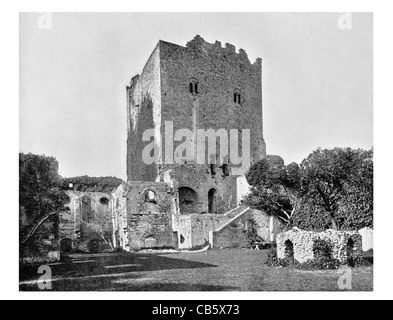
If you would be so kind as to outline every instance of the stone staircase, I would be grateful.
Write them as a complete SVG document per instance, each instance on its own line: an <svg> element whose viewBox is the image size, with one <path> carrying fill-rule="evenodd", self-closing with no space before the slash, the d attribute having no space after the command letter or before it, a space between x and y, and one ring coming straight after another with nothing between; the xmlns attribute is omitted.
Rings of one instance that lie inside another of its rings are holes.
<svg viewBox="0 0 393 320"><path fill-rule="evenodd" d="M231 210L223 215L227 218L222 220L222 221L223 222L216 226L214 230L209 232L209 243L212 249L214 246L214 234L221 231L231 224L233 222L240 218L245 214L251 210L249 207L245 206L240 206L236 208L232 210Z"/></svg>

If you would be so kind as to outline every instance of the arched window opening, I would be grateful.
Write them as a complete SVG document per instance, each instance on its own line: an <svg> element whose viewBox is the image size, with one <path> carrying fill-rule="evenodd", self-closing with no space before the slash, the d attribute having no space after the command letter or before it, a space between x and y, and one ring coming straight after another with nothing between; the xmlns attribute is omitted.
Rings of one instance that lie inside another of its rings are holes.
<svg viewBox="0 0 393 320"><path fill-rule="evenodd" d="M181 214L187 214L198 213L197 206L197 193L192 189L188 187L183 187L179 188L179 205Z"/></svg>
<svg viewBox="0 0 393 320"><path fill-rule="evenodd" d="M191 78L190 81L189 86L189 90L191 94L195 95L199 94L199 87L198 80L195 78Z"/></svg>
<svg viewBox="0 0 393 320"><path fill-rule="evenodd" d="M60 240L60 249L61 253L66 254L71 253L72 251L72 240L68 238L67 238Z"/></svg>
<svg viewBox="0 0 393 320"><path fill-rule="evenodd" d="M103 198L99 198L101 199L99 200L101 205L103 205L108 206L109 202L109 199L105 197L101 197Z"/></svg>
<svg viewBox="0 0 393 320"><path fill-rule="evenodd" d="M90 241L87 246L89 253L96 254L101 252L102 250L102 245L101 240L97 239L94 239Z"/></svg>
<svg viewBox="0 0 393 320"><path fill-rule="evenodd" d="M150 190L148 190L147 192L146 190L145 197L145 202L152 203L157 203L156 200L156 195L154 191Z"/></svg>
<svg viewBox="0 0 393 320"><path fill-rule="evenodd" d="M157 246L157 239L155 237L151 236L150 236L146 238L145 239L145 247L148 248L156 248Z"/></svg>

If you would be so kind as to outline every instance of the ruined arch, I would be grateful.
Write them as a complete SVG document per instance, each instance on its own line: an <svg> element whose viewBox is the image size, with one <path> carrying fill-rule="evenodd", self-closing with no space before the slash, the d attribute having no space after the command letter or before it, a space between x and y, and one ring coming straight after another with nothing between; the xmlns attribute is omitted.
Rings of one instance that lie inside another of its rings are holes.
<svg viewBox="0 0 393 320"><path fill-rule="evenodd" d="M180 213L183 214L187 214L198 213L198 209L197 207L198 203L198 199L197 192L193 189L189 187L183 186L178 189L179 193L179 199Z"/></svg>
<svg viewBox="0 0 393 320"><path fill-rule="evenodd" d="M144 201L148 203L152 203L156 204L157 202L157 198L156 200L157 194L156 190L155 190L151 188L146 188L142 193L144 197Z"/></svg>
<svg viewBox="0 0 393 320"><path fill-rule="evenodd" d="M72 240L68 238L65 238L60 241L60 250L62 254L66 254L71 253L73 248L72 241Z"/></svg>
<svg viewBox="0 0 393 320"><path fill-rule="evenodd" d="M145 248L156 248L157 246L157 240L154 236L150 235L151 236L146 237L144 241L144 244Z"/></svg>
<svg viewBox="0 0 393 320"><path fill-rule="evenodd" d="M292 241L288 240L286 241L285 242L285 258L293 260L294 258L294 246Z"/></svg>
<svg viewBox="0 0 393 320"><path fill-rule="evenodd" d="M94 239L90 240L87 246L89 253L100 253L102 250L102 241L98 239Z"/></svg>

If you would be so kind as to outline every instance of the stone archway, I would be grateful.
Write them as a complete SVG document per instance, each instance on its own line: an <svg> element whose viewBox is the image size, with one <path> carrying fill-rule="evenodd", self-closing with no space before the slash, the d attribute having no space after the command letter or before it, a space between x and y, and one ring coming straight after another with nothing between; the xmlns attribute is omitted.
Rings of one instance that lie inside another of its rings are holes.
<svg viewBox="0 0 393 320"><path fill-rule="evenodd" d="M285 258L293 260L294 258L294 246L292 241L288 240L286 241L285 242Z"/></svg>
<svg viewBox="0 0 393 320"><path fill-rule="evenodd" d="M61 253L66 254L67 254L71 253L73 248L72 247L72 240L68 238L65 238L60 241L60 249Z"/></svg>
<svg viewBox="0 0 393 320"><path fill-rule="evenodd" d="M102 251L102 245L101 240L95 239L94 239L90 241L87 246L89 253L94 253L92 254L99 253Z"/></svg>
<svg viewBox="0 0 393 320"><path fill-rule="evenodd" d="M198 209L197 204L198 206L197 197L197 193L192 189L188 187L183 187L179 188L179 199L180 213L183 214L189 214L198 213Z"/></svg>
<svg viewBox="0 0 393 320"><path fill-rule="evenodd" d="M355 243L352 238L349 238L346 246L347 262L347 264L351 267L353 267L355 263L354 254L354 247Z"/></svg>

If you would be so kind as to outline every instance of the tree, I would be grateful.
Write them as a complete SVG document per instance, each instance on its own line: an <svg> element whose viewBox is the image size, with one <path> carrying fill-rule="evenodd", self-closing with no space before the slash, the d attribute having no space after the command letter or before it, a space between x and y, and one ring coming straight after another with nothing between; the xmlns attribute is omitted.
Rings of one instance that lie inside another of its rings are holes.
<svg viewBox="0 0 393 320"><path fill-rule="evenodd" d="M66 210L64 205L70 200L61 187L62 180L58 172L58 164L55 158L51 157L30 154L19 153L19 191L20 213L20 245L22 248L28 245L30 241L47 220L52 217L58 215L61 211Z"/></svg>
<svg viewBox="0 0 393 320"><path fill-rule="evenodd" d="M301 188L303 191L303 197L307 197L313 200L316 205L322 207L329 217L332 229L338 229L344 225L343 220L351 219L351 212L353 215L353 210L347 210L352 206L362 199L365 208L368 208L367 212L361 211L366 215L366 219L372 219L373 187L373 163L372 158L373 150L368 151L360 150L354 150L350 148L336 148L332 149L318 149L311 153L300 165L301 171Z"/></svg>
<svg viewBox="0 0 393 320"><path fill-rule="evenodd" d="M364 227L372 227L373 223L373 150L368 150L345 148L336 148L332 149L318 149L312 152L306 159L301 162L300 166L295 163L285 166L284 161L279 156L268 156L252 166L246 176L248 182L251 186L251 192L245 199L245 203L254 208L262 210L269 214L276 216L287 224L308 230L324 230L329 228L351 230L358 230Z"/></svg>
<svg viewBox="0 0 393 320"><path fill-rule="evenodd" d="M252 207L263 211L278 218L288 225L298 205L298 196L299 188L300 170L299 166L295 163L285 166L284 161L281 157L269 155L252 166L246 176L247 181L251 186L251 193L245 198L245 203Z"/></svg>

